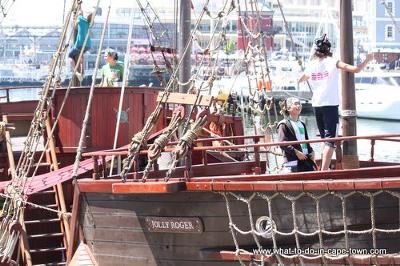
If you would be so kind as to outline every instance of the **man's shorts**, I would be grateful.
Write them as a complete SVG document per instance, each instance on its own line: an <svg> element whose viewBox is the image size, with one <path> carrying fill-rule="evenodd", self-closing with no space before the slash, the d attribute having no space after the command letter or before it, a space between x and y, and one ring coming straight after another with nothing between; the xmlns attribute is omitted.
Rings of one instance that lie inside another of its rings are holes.
<svg viewBox="0 0 400 266"><path fill-rule="evenodd" d="M75 60L79 55L80 51L81 51L82 47L79 48L74 45L70 51L68 55L68 57ZM89 50L91 48L87 47L86 47L84 51L85 52Z"/></svg>
<svg viewBox="0 0 400 266"><path fill-rule="evenodd" d="M316 120L319 131L321 138L334 138L337 136L338 126L339 121L338 106L322 106L320 107L314 107L315 111ZM325 142L325 144L333 148L335 148L336 147L335 142Z"/></svg>

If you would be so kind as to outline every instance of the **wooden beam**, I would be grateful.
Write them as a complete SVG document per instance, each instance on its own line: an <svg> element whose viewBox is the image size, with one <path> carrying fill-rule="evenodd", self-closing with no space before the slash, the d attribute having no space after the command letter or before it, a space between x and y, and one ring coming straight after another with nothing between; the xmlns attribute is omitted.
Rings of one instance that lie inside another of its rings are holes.
<svg viewBox="0 0 400 266"><path fill-rule="evenodd" d="M78 220L80 205L80 193L79 186L75 185L73 200L72 215L70 226L70 242L69 246L67 250L67 264L71 261L76 245L78 226Z"/></svg>
<svg viewBox="0 0 400 266"><path fill-rule="evenodd" d="M12 149L11 136L9 132L9 131L6 130L5 133L5 139L6 143L9 166L9 167L11 171L11 176L14 177L15 175L16 166L15 165L14 154ZM5 123L8 123L8 116L4 114L2 118Z"/></svg>
<svg viewBox="0 0 400 266"><path fill-rule="evenodd" d="M164 92L160 92L157 98L157 102L158 102L162 101L163 103L176 104L192 105L196 104L200 106L210 106L211 104L212 96L204 95L199 95L199 98L197 99L197 95L193 94L179 93L169 93L167 97L162 98Z"/></svg>

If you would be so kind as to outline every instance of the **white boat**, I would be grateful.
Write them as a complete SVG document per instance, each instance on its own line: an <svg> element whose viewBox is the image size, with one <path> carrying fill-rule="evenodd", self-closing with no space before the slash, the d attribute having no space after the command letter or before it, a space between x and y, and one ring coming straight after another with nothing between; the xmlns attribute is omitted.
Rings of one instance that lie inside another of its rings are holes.
<svg viewBox="0 0 400 266"><path fill-rule="evenodd" d="M355 79L357 116L361 118L379 119L396 120L400 120L400 72L385 72L383 71L379 72L373 71L375 72L363 72L356 75Z"/></svg>

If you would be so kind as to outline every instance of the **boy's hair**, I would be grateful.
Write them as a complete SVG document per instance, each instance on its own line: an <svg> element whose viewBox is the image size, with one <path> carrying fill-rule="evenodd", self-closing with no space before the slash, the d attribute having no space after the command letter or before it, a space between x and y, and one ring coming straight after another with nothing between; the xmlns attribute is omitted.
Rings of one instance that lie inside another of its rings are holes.
<svg viewBox="0 0 400 266"><path fill-rule="evenodd" d="M106 51L107 55L111 56L113 59L113 60L117 61L118 59L118 53L114 51L107 51L107 53Z"/></svg>
<svg viewBox="0 0 400 266"><path fill-rule="evenodd" d="M118 59L118 53L116 52L108 52L108 53L116 62Z"/></svg>
<svg viewBox="0 0 400 266"><path fill-rule="evenodd" d="M288 116L289 115L289 111L288 111L293 104L294 103L297 101L299 101L299 99L295 97L290 97L284 100L279 102L280 107L281 109L280 114L284 116Z"/></svg>
<svg viewBox="0 0 400 266"><path fill-rule="evenodd" d="M327 37L327 34L323 34L323 35L316 39L315 40L314 42L315 46L315 51L314 56L321 58L329 56L332 56L332 52L330 51L331 47L331 44Z"/></svg>

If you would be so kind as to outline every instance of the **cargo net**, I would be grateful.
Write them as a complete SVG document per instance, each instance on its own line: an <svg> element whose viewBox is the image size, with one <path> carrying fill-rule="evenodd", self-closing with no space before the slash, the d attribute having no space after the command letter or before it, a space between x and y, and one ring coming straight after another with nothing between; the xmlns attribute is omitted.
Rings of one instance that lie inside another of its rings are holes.
<svg viewBox="0 0 400 266"><path fill-rule="evenodd" d="M225 199L230 229L236 250L229 253L242 265L390 265L399 265L400 253L400 246L397 242L400 236L400 195L399 191L379 190L381 191L301 192L271 192L239 193L225 192L221 193Z"/></svg>

